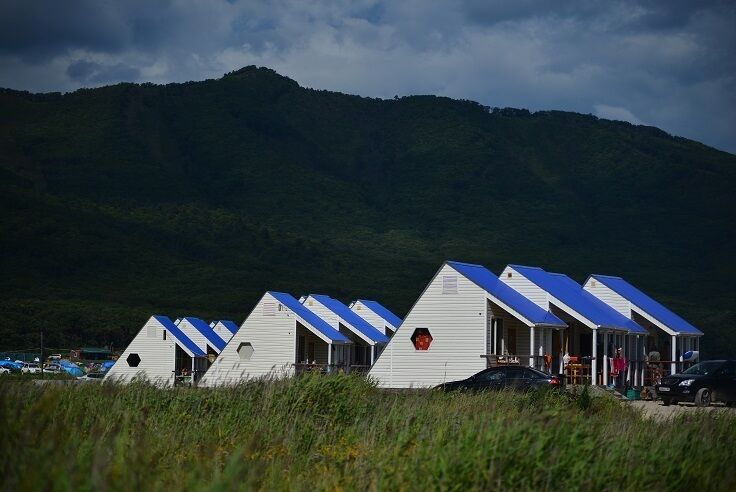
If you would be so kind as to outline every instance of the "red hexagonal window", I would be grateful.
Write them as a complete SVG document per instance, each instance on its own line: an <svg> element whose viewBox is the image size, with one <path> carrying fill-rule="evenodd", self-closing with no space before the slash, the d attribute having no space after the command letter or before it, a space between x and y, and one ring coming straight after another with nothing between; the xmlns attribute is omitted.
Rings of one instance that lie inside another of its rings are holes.
<svg viewBox="0 0 736 492"><path fill-rule="evenodd" d="M414 330L411 340L416 350L423 351L428 350L433 340L433 338L430 332L427 328L418 328Z"/></svg>
<svg viewBox="0 0 736 492"><path fill-rule="evenodd" d="M131 353L126 359L126 361L130 367L136 367L140 364L141 360L140 356L136 353Z"/></svg>

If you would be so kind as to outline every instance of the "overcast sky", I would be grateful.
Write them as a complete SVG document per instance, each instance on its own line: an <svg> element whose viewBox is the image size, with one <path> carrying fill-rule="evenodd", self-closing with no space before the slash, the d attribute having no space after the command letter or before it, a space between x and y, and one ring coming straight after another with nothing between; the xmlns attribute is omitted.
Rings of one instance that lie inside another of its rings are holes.
<svg viewBox="0 0 736 492"><path fill-rule="evenodd" d="M417 94L434 94L475 100L489 106L568 110L650 125L736 153L736 3L687 0L645 1L538 1L532 0L382 1L364 0L352 2L291 0L272 1L178 0L156 2L152 0L1 0L0 5L0 86L33 91L65 91L126 81L170 82L213 78L246 65L268 66L306 86L376 97Z"/></svg>

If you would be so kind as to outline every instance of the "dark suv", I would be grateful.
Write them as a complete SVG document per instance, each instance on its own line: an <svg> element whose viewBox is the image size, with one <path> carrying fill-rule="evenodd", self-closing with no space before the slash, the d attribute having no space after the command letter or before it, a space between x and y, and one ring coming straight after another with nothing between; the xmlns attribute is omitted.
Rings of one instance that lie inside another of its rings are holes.
<svg viewBox="0 0 736 492"><path fill-rule="evenodd" d="M698 406L708 406L711 402L720 401L732 406L736 403L736 360L714 360L701 362L680 373L668 376L662 379L661 383L655 386L656 392L658 396L666 406L673 402L693 402Z"/></svg>

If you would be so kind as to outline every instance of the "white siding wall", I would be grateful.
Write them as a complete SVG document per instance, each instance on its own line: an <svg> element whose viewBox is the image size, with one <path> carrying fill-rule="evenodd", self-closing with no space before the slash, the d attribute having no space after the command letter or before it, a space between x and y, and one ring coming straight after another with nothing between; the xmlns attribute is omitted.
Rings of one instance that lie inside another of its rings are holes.
<svg viewBox="0 0 736 492"><path fill-rule="evenodd" d="M216 334L221 338L227 343L232 338L233 334L219 321L213 328Z"/></svg>
<svg viewBox="0 0 736 492"><path fill-rule="evenodd" d="M585 284L584 289L620 313L628 318L631 318L631 310L629 301L598 281L593 278L589 278Z"/></svg>
<svg viewBox="0 0 736 492"><path fill-rule="evenodd" d="M173 381L173 373L175 366L175 341L167 332L167 339L163 341L163 332L164 328L155 318L151 317L128 346L106 375L106 379L114 380L122 382L129 382L135 378L146 379L154 384L163 385L171 385ZM126 358L133 353L137 353L142 361L137 367L129 367Z"/></svg>
<svg viewBox="0 0 736 492"><path fill-rule="evenodd" d="M372 326L385 335L390 336L392 332L387 329L387 322L381 317L358 300L351 306L351 310L367 321Z"/></svg>
<svg viewBox="0 0 736 492"><path fill-rule="evenodd" d="M443 382L465 378L485 368L487 362L479 356L485 353L486 293L481 288L458 273L446 264L429 285L375 363L369 374L378 381L379 386L399 388L434 386ZM410 338L416 328L427 328L434 338L428 351L417 351ZM457 294L442 294L442 284L444 275L457 275Z"/></svg>
<svg viewBox="0 0 736 492"><path fill-rule="evenodd" d="M333 312L322 304L310 296L303 303L308 309L316 314L322 319L335 329L339 331L340 318Z"/></svg>
<svg viewBox="0 0 736 492"><path fill-rule="evenodd" d="M276 310L273 316L264 315L263 303L279 303L271 294L266 294L256 306L238 331L232 338L202 379L199 385L206 386L233 385L248 379L269 375L279 377L292 374L296 355L296 316L290 311L282 311ZM244 342L250 342L255 350L250 360L242 360L237 352L238 347Z"/></svg>
<svg viewBox="0 0 736 492"><path fill-rule="evenodd" d="M547 292L536 285L511 267L507 266L500 275L500 279L505 283L513 288L528 299L536 304L546 310L549 309L548 298ZM511 272L511 278L507 275Z"/></svg>

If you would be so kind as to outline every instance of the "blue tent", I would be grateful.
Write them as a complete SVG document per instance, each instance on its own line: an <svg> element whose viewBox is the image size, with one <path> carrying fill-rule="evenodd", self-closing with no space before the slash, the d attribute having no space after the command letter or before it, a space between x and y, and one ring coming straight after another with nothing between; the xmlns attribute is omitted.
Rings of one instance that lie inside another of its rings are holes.
<svg viewBox="0 0 736 492"><path fill-rule="evenodd" d="M20 371L23 366L21 364L8 360L1 360L0 363L0 367L3 367L9 369L14 372L19 371Z"/></svg>
<svg viewBox="0 0 736 492"><path fill-rule="evenodd" d="M108 360L101 363L99 371L105 373L110 370L115 363L117 361L109 360Z"/></svg>
<svg viewBox="0 0 736 492"><path fill-rule="evenodd" d="M81 377L84 375L84 371L76 364L66 359L59 360L59 365L69 374L74 377Z"/></svg>

